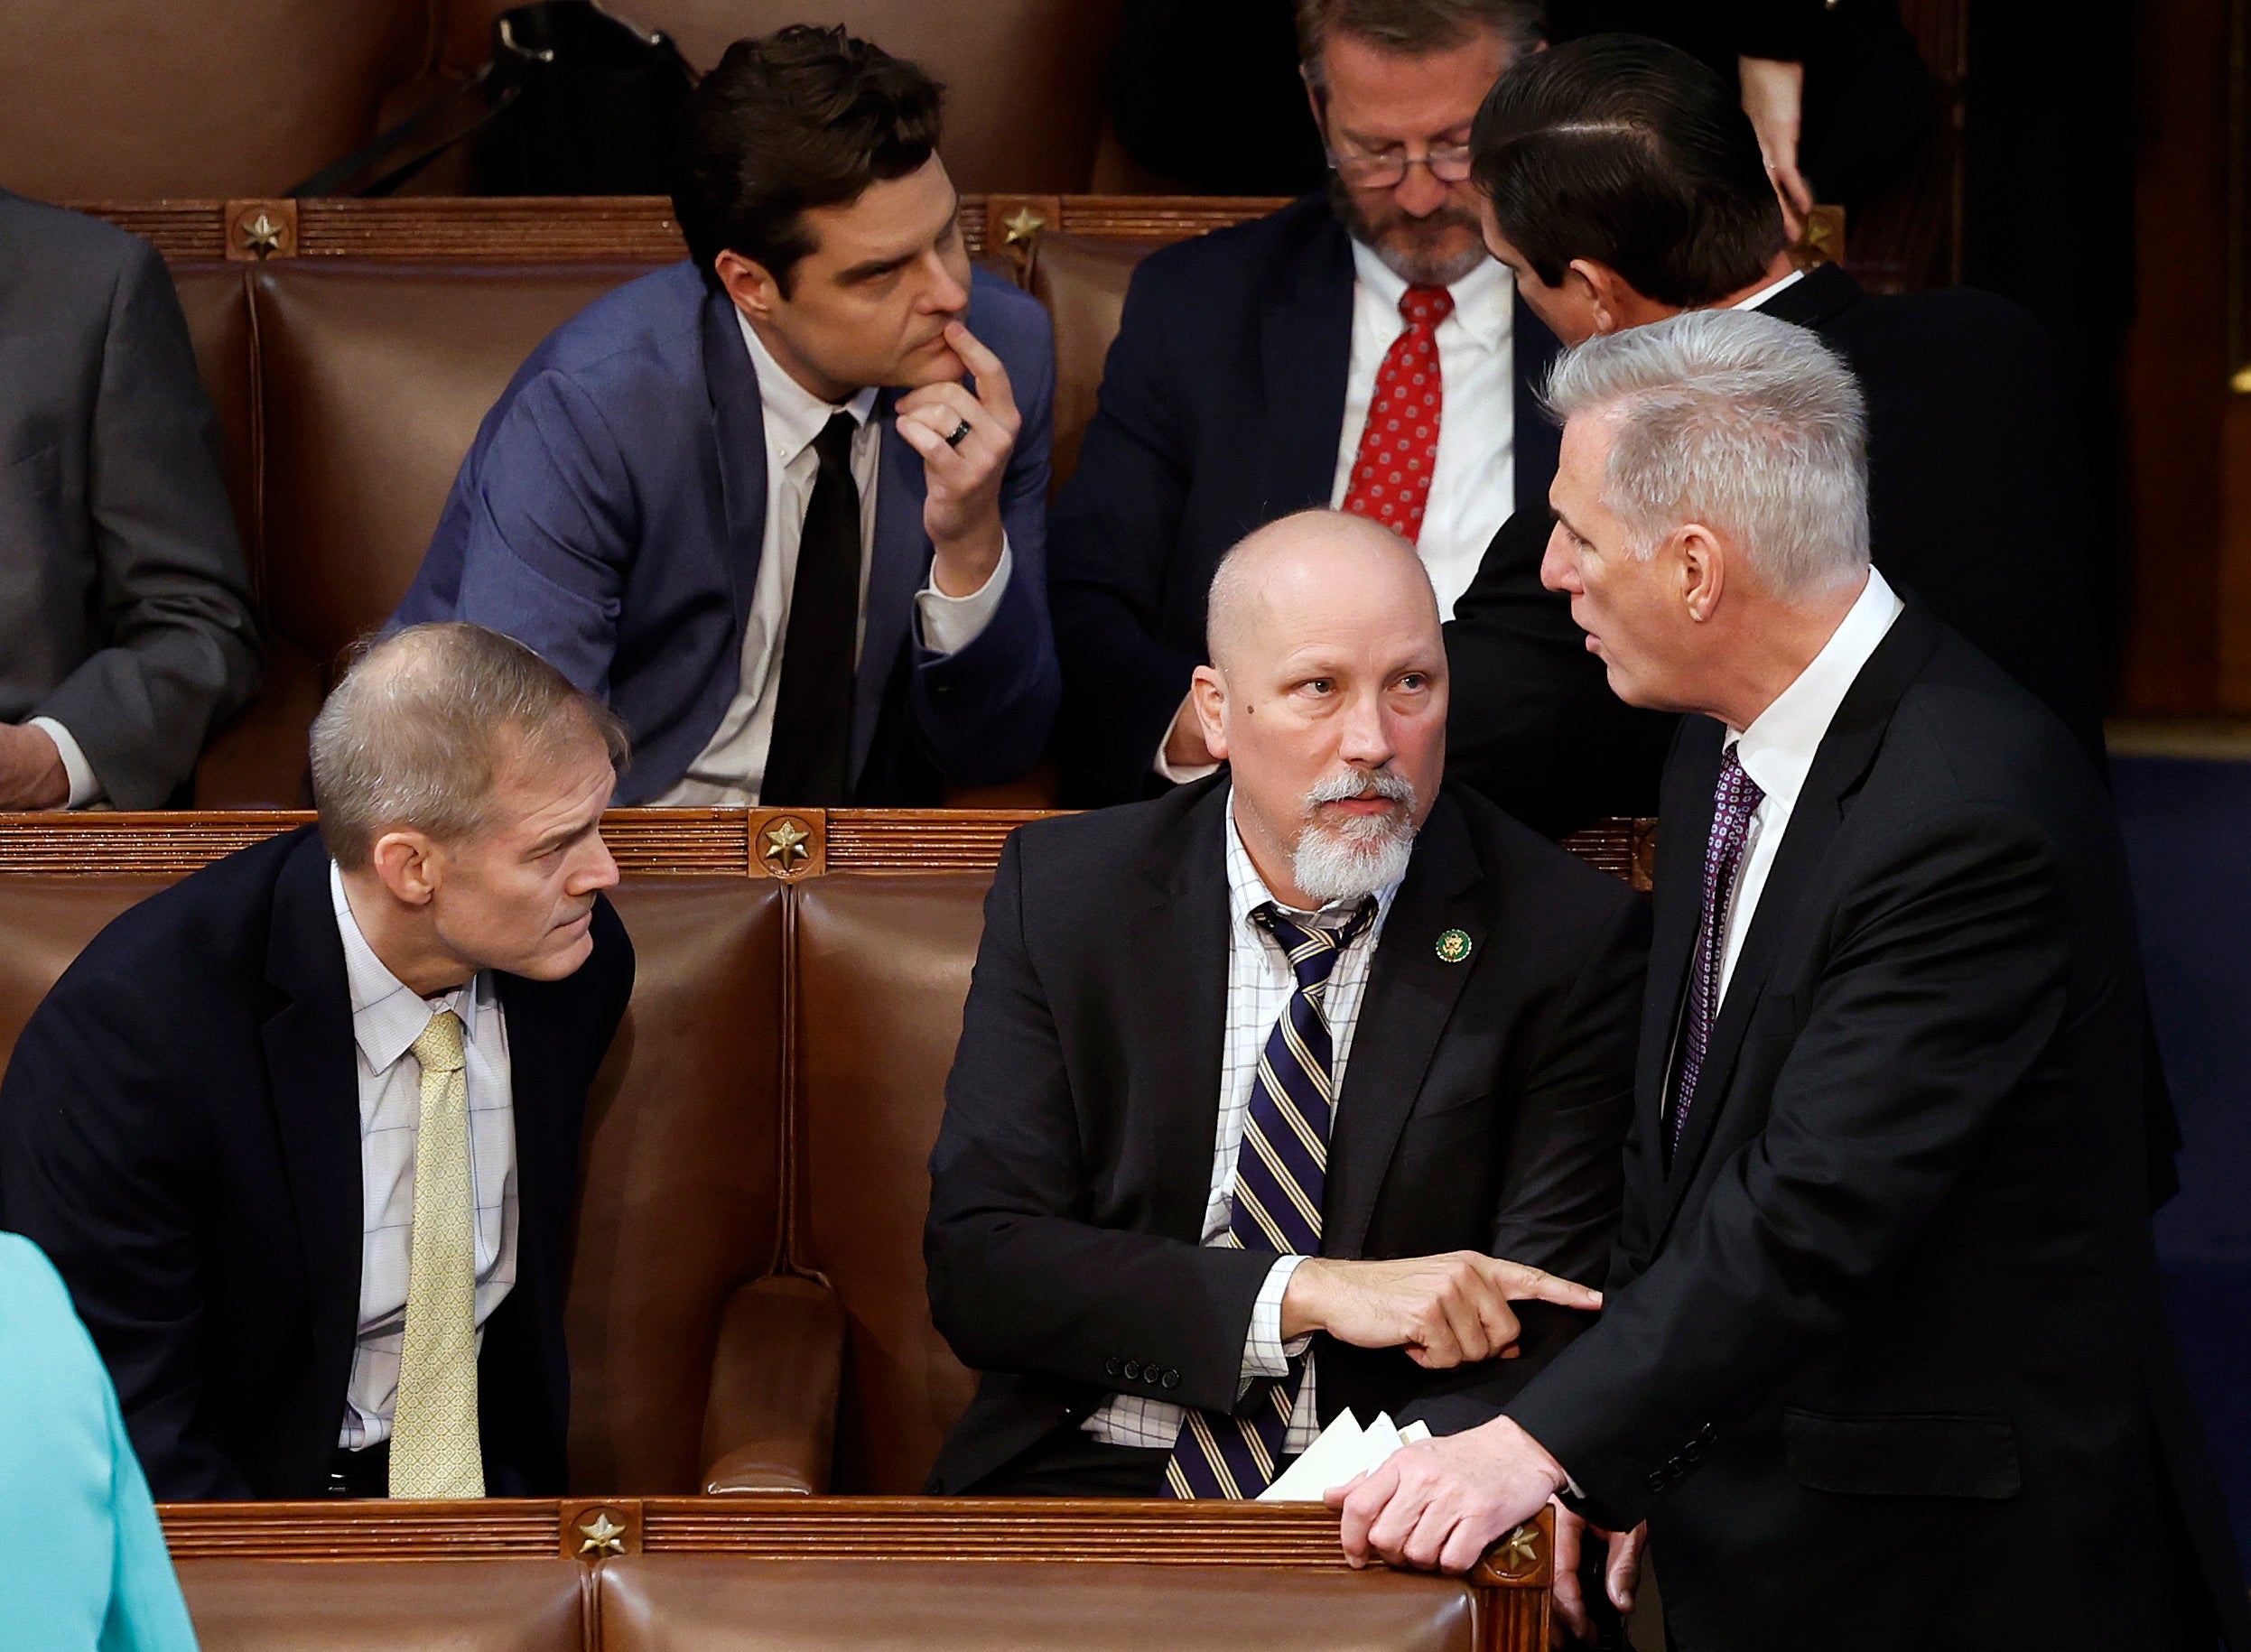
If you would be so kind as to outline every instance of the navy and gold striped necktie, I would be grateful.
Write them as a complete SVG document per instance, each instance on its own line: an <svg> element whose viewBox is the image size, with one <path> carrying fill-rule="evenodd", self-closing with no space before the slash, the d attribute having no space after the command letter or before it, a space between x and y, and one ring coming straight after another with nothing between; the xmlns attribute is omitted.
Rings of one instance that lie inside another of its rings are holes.
<svg viewBox="0 0 2251 1652"><path fill-rule="evenodd" d="M1337 930L1300 927L1269 902L1251 915L1285 951L1298 983L1260 1054L1237 1159L1230 1229L1217 1243L1280 1255L1319 1256L1326 1156L1335 1109L1332 1037L1323 1004L1329 980L1342 954L1373 920L1377 905L1372 896ZM1283 1378L1253 1380L1231 1414L1190 1410L1167 1468L1166 1492L1179 1499L1256 1497L1277 1477L1303 1364L1299 1356Z"/></svg>

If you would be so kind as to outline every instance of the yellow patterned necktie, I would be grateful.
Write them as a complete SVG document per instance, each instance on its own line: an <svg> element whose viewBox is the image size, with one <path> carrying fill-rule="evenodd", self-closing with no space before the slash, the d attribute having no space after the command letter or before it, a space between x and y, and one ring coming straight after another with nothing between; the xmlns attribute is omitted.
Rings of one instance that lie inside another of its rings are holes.
<svg viewBox="0 0 2251 1652"><path fill-rule="evenodd" d="M484 1496L478 1414L478 1379L475 1325L475 1225L461 1020L450 1010L436 1013L411 1048L422 1069L408 1290L389 1458L388 1490L393 1498L459 1499Z"/></svg>

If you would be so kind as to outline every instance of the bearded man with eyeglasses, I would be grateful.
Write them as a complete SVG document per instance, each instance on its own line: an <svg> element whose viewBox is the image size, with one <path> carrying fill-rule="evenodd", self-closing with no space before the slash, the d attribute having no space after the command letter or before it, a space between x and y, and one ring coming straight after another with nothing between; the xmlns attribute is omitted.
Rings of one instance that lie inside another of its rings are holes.
<svg viewBox="0 0 2251 1652"><path fill-rule="evenodd" d="M1538 411L1534 389L1558 347L1481 241L1467 142L1480 100L1506 68L1540 45L1540 7L1530 0L1298 0L1303 77L1331 165L1331 185L1272 216L1156 253L1136 269L1077 467L1050 515L1051 596L1065 698L1061 750L1068 802L1099 804L1157 794L1216 768L1188 699L1191 673L1205 662L1202 626L1212 574L1227 548L1262 522L1319 505L1367 515L1413 543L1448 618L1497 530L1517 507L1543 510L1557 436ZM1610 699L1563 609L1539 588L1535 565L1527 569L1510 700L1514 783L1493 788L1503 805L1550 831L1577 823L1572 750Z"/></svg>

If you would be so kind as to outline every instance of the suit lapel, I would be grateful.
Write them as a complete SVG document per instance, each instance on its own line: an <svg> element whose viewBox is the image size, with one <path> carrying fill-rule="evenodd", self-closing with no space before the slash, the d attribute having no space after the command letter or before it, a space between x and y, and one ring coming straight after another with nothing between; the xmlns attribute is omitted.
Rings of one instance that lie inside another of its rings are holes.
<svg viewBox="0 0 2251 1652"><path fill-rule="evenodd" d="M1327 504L1333 492L1340 448L1352 344L1354 282L1349 236L1331 215L1310 246L1294 283L1262 309L1260 322L1266 412L1261 472L1262 493L1247 525L1254 525L1297 510Z"/></svg>
<svg viewBox="0 0 2251 1652"><path fill-rule="evenodd" d="M1520 292L1515 292L1512 305L1512 347L1514 402L1512 435L1515 510L1544 524L1549 520L1549 495L1559 458L1560 432L1540 402L1540 391L1559 349L1558 340L1526 303Z"/></svg>
<svg viewBox="0 0 2251 1652"><path fill-rule="evenodd" d="M1791 929L1798 905L1835 838L1847 804L1874 761L1901 697L1936 646L1939 629L1926 610L1910 606L1859 673L1824 735L1770 870L1720 1007L1688 1116L1667 1179L1664 1217L1669 1220L1690 1183L1724 1105L1745 1030L1763 991L1782 938Z"/></svg>
<svg viewBox="0 0 2251 1652"><path fill-rule="evenodd" d="M1348 1258L1360 1256L1393 1150L1452 1012L1474 970L1492 966L1480 949L1487 933L1477 894L1481 868L1457 806L1443 794L1418 839L1412 858L1381 933L1337 1102L1324 1189L1324 1254ZM1437 956L1437 940L1453 928L1471 938L1470 962L1448 964Z"/></svg>
<svg viewBox="0 0 2251 1652"><path fill-rule="evenodd" d="M567 1230L576 1188L575 1137L557 1100L583 1090L587 1081L581 1041L553 1023L552 995L536 983L504 972L494 977L507 1031L512 1118L516 1145L518 1216L518 1277L542 1305L542 1324L560 1323L561 1302L556 1295L567 1258L549 1254L548 1235Z"/></svg>
<svg viewBox="0 0 2251 1652"><path fill-rule="evenodd" d="M351 1008L343 951L328 883L328 858L317 836L310 830L289 855L275 885L265 978L284 1001L261 1027L267 1074L304 1259L318 1392L332 1388L340 1402L348 1384L359 1304L363 1200L357 1072Z"/></svg>
<svg viewBox="0 0 2251 1652"><path fill-rule="evenodd" d="M1158 856L1146 868L1145 899L1128 917L1121 977L1132 1007L1129 1047L1143 1055L1146 1077L1137 1087L1149 1095L1156 1121L1151 1202L1158 1232L1190 1243L1201 1241L1217 1131L1228 973L1229 915L1223 836L1229 788L1223 775L1175 822Z"/></svg>
<svg viewBox="0 0 2251 1652"><path fill-rule="evenodd" d="M724 667L730 674L739 672L742 635L746 629L762 554L768 499L762 411L755 371L732 302L722 293L706 293L702 311L702 348L727 526L727 566L735 625L735 645Z"/></svg>

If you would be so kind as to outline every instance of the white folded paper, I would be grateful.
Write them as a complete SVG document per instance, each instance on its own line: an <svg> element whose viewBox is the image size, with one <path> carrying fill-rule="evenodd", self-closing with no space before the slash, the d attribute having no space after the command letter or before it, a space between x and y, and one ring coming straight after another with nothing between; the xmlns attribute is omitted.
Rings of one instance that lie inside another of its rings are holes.
<svg viewBox="0 0 2251 1652"><path fill-rule="evenodd" d="M1359 1474L1373 1470L1402 1445L1430 1438L1430 1430L1421 1423L1411 1423L1402 1429L1396 1426L1387 1413L1381 1413L1364 1431L1348 1407L1329 1425L1298 1459L1260 1495L1258 1500L1319 1501L1330 1488L1344 1485Z"/></svg>

